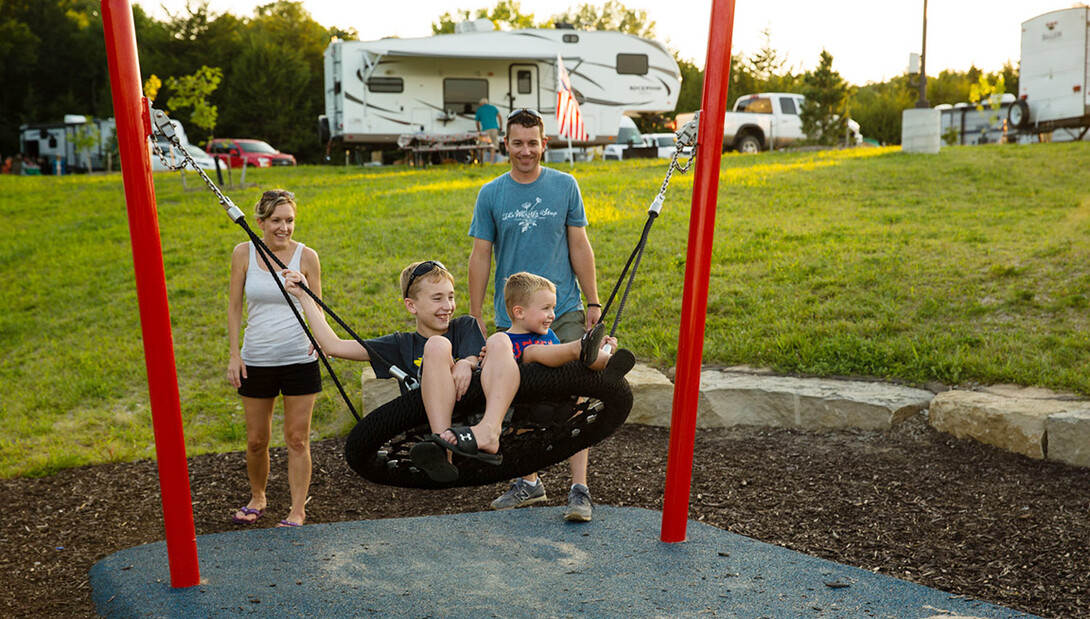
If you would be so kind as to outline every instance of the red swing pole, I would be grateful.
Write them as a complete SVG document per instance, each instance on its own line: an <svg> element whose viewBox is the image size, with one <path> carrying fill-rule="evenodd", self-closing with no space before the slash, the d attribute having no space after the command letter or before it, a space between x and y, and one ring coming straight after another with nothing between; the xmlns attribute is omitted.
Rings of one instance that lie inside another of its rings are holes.
<svg viewBox="0 0 1090 619"><path fill-rule="evenodd" d="M148 105L142 94L134 21L129 0L101 0L104 31L133 254L160 483L171 585L177 588L197 585L200 581L195 532L172 336L148 142L151 129Z"/></svg>
<svg viewBox="0 0 1090 619"><path fill-rule="evenodd" d="M723 132L725 105L729 80L731 40L734 20L735 0L713 0L702 103L698 133L698 149L694 180L690 228L678 345L678 355L666 476L661 541L671 543L685 541L688 516L706 313Z"/></svg>

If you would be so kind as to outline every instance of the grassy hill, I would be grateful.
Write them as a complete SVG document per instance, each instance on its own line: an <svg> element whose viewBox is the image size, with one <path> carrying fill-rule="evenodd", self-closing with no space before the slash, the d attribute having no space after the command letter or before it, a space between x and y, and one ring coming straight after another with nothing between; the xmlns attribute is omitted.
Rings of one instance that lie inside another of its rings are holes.
<svg viewBox="0 0 1090 619"><path fill-rule="evenodd" d="M875 377L919 384L932 380L950 384L1011 382L1090 393L1090 339L1087 334L1090 197L1085 172L1090 166L1090 147L1087 143L948 148L936 156L906 155L892 149L723 157L705 346L706 365L750 364L800 374ZM0 212L9 231L0 251L4 273L0 309L0 416L0 476L47 473L62 467L154 456L126 208L120 175L85 177L0 177ZM466 264L471 243L466 234L478 188L505 168L448 166L425 169L308 167L248 171L249 187L226 192L249 214L261 190L280 186L296 191L300 208L295 238L320 252L325 301L364 337L412 327L398 300L397 275L410 260L439 259L449 266L457 279L461 312L467 310ZM235 450L245 446L240 401L226 382L226 299L231 248L247 238L190 172L186 190L177 175L156 175L158 207L188 453ZM644 362L668 368L675 358L693 176L675 174L617 335ZM665 172L665 161L640 161L579 164L574 171L583 188L603 297L607 295L639 235ZM315 438L344 433L354 422L329 381L315 412ZM336 369L358 402L360 363L336 361Z"/></svg>

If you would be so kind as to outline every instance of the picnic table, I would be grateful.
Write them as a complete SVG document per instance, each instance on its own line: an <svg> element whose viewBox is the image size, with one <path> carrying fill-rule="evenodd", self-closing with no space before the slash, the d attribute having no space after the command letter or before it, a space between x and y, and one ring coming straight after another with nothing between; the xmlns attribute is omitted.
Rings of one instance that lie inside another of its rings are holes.
<svg viewBox="0 0 1090 619"><path fill-rule="evenodd" d="M481 161L485 152L492 148L486 133L473 131L457 133L428 133L420 132L400 135L397 142L399 147L407 152L413 165L424 167L436 159L440 161L448 159L468 163Z"/></svg>

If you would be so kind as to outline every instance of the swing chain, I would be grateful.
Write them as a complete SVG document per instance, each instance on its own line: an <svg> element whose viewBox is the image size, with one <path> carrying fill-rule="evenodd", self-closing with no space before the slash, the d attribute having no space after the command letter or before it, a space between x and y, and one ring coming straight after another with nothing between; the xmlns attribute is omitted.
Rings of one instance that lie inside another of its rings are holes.
<svg viewBox="0 0 1090 619"><path fill-rule="evenodd" d="M696 158L697 150L697 135L700 113L699 109L694 115L680 130L676 132L675 151L658 194L648 211L658 214L661 210L672 175L675 170L683 174L690 170ZM680 165L678 161L683 148L692 147L691 154L684 165Z"/></svg>
<svg viewBox="0 0 1090 619"><path fill-rule="evenodd" d="M181 170L188 164L198 175L217 198L232 220L236 222L245 215L225 194L224 195L204 171L196 163L186 149L182 146L172 123L165 113L149 106L152 120L153 131L165 137L183 157L182 163L176 166L169 163L158 145L157 140L152 140L155 152L166 166L172 170Z"/></svg>

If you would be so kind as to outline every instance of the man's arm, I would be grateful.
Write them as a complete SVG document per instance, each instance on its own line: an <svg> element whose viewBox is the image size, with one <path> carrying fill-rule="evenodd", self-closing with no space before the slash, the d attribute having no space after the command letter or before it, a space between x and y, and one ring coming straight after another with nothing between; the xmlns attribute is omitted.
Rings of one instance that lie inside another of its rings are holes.
<svg viewBox="0 0 1090 619"><path fill-rule="evenodd" d="M587 329L597 323L601 315L601 307L594 307L589 304L600 304L596 282L596 271L594 254L585 227L577 226L567 226L567 235L570 260L579 285L586 299L588 306L586 310Z"/></svg>
<svg viewBox="0 0 1090 619"><path fill-rule="evenodd" d="M470 315L475 318L483 335L488 336L483 317L483 305L492 263L492 242L475 238L469 259L468 278L470 301Z"/></svg>

